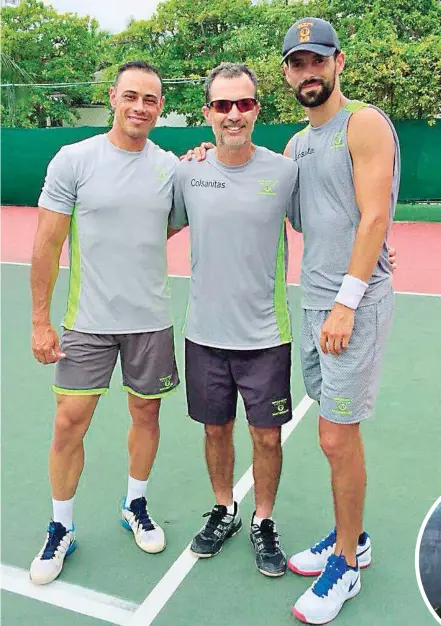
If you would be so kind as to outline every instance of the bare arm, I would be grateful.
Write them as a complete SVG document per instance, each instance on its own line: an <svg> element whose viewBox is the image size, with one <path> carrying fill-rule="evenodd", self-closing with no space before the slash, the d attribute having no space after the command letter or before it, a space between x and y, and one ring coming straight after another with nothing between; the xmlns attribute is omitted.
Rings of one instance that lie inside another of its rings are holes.
<svg viewBox="0 0 441 626"><path fill-rule="evenodd" d="M367 283L370 279L379 257L383 243L386 237L390 219L390 203L393 175L395 146L392 132L387 122L378 111L371 109L363 109L351 118L348 129L348 147L351 154L353 163L355 194L361 217L352 252L348 273Z"/></svg>
<svg viewBox="0 0 441 626"><path fill-rule="evenodd" d="M62 355L59 346L57 333L51 325L50 316L50 309L53 290L58 275L61 250L69 229L71 216L39 207L38 214L38 226L34 241L31 270L32 318L32 347L35 358L42 363L51 363L57 361Z"/></svg>
<svg viewBox="0 0 441 626"><path fill-rule="evenodd" d="M352 116L348 128L348 145L353 164L355 195L361 216L354 243L347 274L365 283L369 281L378 260L383 243L386 237L390 219L389 211L393 177L395 146L392 132L386 120L374 109L363 109ZM336 301L322 328L320 340L321 347L324 353L340 354L342 350L347 348L354 326L355 310Z"/></svg>
<svg viewBox="0 0 441 626"><path fill-rule="evenodd" d="M283 155L287 157L291 157L291 139L286 146L284 150Z"/></svg>

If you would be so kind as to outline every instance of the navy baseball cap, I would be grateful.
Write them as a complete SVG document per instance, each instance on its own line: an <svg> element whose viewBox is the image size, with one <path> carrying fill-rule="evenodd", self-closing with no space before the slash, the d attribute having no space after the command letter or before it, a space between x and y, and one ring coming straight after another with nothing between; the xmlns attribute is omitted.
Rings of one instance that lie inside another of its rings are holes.
<svg viewBox="0 0 441 626"><path fill-rule="evenodd" d="M330 56L341 49L339 40L336 32L330 23L322 19L306 17L299 20L290 27L285 36L282 49L282 63L293 53L299 51L309 51L324 56Z"/></svg>

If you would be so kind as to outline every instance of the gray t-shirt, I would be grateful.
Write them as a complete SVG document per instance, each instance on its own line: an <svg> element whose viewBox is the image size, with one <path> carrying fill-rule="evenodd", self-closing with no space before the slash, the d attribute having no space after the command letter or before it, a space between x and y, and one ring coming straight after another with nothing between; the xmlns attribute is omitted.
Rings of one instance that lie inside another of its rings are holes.
<svg viewBox="0 0 441 626"><path fill-rule="evenodd" d="M62 147L48 166L47 174L38 206L72 216L69 234L70 276L67 311L62 323L66 328L88 333L106 334L148 332L165 329L171 325L167 279L166 250L167 225L172 205L174 172L178 161L176 156L148 141L141 152L124 151L114 146L105 135L98 135L80 142Z"/></svg>
<svg viewBox="0 0 441 626"><path fill-rule="evenodd" d="M351 157L347 144L347 131L349 119L354 112L369 105L356 101L350 101L326 123L318 127L308 126L291 139L291 156L299 164L299 190L301 223L304 241L301 281L302 291L302 306L306 309L330 310L348 269L357 230L360 220L360 212L356 201ZM379 258L360 306L372 304L384 297L391 289L391 267L388 261L388 252L385 238ZM395 139L395 158L392 189L390 200L390 223L392 223L397 200L400 176L400 156L398 139L390 119L378 108L390 125Z"/></svg>
<svg viewBox="0 0 441 626"><path fill-rule="evenodd" d="M285 225L285 217L296 223L298 166L292 160L258 146L250 160L242 166L226 166L218 161L214 150L208 152L205 162L182 161L176 169L174 204L170 222L175 226L190 225L192 271L189 302L184 336L196 343L219 348L248 350L272 347L292 341L286 290L287 251Z"/></svg>

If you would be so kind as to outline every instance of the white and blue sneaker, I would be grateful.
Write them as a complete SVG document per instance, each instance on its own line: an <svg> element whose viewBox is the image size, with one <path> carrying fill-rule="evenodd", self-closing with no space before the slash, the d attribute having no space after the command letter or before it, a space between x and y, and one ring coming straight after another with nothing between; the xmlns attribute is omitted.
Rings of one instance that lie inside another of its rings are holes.
<svg viewBox="0 0 441 626"><path fill-rule="evenodd" d="M357 563L356 567L349 567L344 556L332 554L327 561L325 569L309 589L303 594L292 608L292 613L299 621L309 624L326 624L337 616L346 600L353 598L361 591L360 571Z"/></svg>
<svg viewBox="0 0 441 626"><path fill-rule="evenodd" d="M164 550L166 545L165 536L162 529L150 516L147 507L147 503L145 497L134 499L128 508L125 505L125 498L123 501L121 516L121 523L122 527L129 531L133 532L134 538L136 543L141 550L150 553L158 553Z"/></svg>
<svg viewBox="0 0 441 626"><path fill-rule="evenodd" d="M75 536L75 528L68 530L60 523L51 520L48 527L46 540L43 547L31 563L30 572L30 579L35 584L46 584L52 582L60 573L63 567L65 558L71 554L77 547Z"/></svg>
<svg viewBox="0 0 441 626"><path fill-rule="evenodd" d="M290 570L297 574L304 576L318 576L323 570L330 555L334 553L336 544L336 529L334 528L328 535L317 543L311 548L295 554L288 559L288 566ZM364 569L371 564L372 556L371 541L368 533L364 532L359 536L356 554L360 569Z"/></svg>

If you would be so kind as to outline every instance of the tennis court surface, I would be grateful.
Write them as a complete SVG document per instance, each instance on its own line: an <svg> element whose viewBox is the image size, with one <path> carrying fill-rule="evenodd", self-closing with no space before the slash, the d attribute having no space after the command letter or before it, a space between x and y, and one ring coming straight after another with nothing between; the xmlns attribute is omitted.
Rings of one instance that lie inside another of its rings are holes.
<svg viewBox="0 0 441 626"><path fill-rule="evenodd" d="M289 607L312 582L290 573L279 579L267 579L256 571L247 530L253 509L250 443L242 406L236 424L236 495L239 499L244 527L214 559L196 561L186 547L203 523L201 515L212 508L213 498L203 455L203 428L187 418L184 387L163 402L161 417L161 444L149 485L149 507L167 534L167 549L159 555L143 554L119 524L119 506L127 484L126 438L129 420L118 367L115 372L110 393L101 400L85 442L86 464L74 505L78 547L56 582L44 587L33 586L28 579L29 564L42 545L51 511L46 459L51 437L54 401L50 387L54 369L36 364L30 350L29 262L36 221L35 208L2 207L2 366L2 624L9 626L90 626L106 623L134 626L256 626L296 624ZM373 541L373 565L362 573L362 593L346 604L334 623L339 626L430 626L435 623L420 595L415 578L414 553L418 530L429 508L440 495L439 468L440 417L441 223L396 223L389 241L397 247L399 267L393 279L397 293L395 321L385 358L376 416L363 426L368 472L366 527ZM289 555L310 545L329 532L333 522L328 466L317 442L317 407L305 397L297 350L299 298L298 278L302 239L290 230L289 294L294 331L293 398L296 408L293 429L285 431L284 464L275 512L283 546ZM183 377L183 339L180 333L187 303L189 261L188 232L182 231L169 242L169 269L178 363ZM63 315L67 291L68 269L61 269L53 301L53 321L57 324Z"/></svg>

